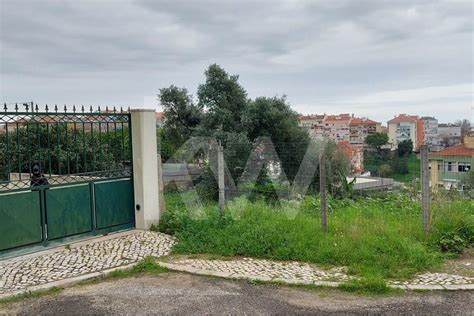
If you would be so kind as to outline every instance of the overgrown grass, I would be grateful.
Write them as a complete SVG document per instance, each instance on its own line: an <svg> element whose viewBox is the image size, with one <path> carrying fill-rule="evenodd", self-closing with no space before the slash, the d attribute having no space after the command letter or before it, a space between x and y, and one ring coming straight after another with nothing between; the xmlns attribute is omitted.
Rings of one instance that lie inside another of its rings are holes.
<svg viewBox="0 0 474 316"><path fill-rule="evenodd" d="M186 210L177 194L167 194L167 211L162 218L159 230L175 234L179 241L173 249L178 253L207 253L225 256L248 256L284 260L296 260L326 265L347 266L350 272L362 277L358 284L346 284L347 289L369 288L374 291L383 292L385 278L406 278L417 272L438 265L445 256L444 250L457 251L461 248L472 244L474 240L474 202L470 200L445 201L433 204L432 233L427 237L422 231L420 204L401 194L389 194L382 198L367 198L359 200L330 200L329 229L325 234L320 228L318 201L312 197L306 197L298 209L294 203L284 202L277 206L260 201L253 203L241 198L229 202L226 211L221 215L217 207L213 205L205 206L196 217ZM450 240L456 247L446 246L443 239ZM460 245L457 237L463 240Z"/></svg>
<svg viewBox="0 0 474 316"><path fill-rule="evenodd" d="M110 278L122 278L132 276L138 274L158 274L169 271L165 268L157 264L155 258L151 257L152 256L147 256L142 260L132 267L127 269L121 269L113 271L107 275Z"/></svg>

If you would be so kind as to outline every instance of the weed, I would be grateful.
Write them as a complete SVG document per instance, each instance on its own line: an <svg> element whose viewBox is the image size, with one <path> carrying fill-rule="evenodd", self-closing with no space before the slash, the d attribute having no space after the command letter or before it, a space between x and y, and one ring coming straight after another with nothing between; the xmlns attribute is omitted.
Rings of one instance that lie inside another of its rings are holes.
<svg viewBox="0 0 474 316"><path fill-rule="evenodd" d="M150 228L149 229L150 231L155 232L159 232L159 226L155 224L151 224Z"/></svg>
<svg viewBox="0 0 474 316"><path fill-rule="evenodd" d="M355 279L345 282L338 286L339 289L346 291L364 294L387 294L398 290L388 287L385 281L381 276L371 275L367 275L359 279Z"/></svg>
<svg viewBox="0 0 474 316"><path fill-rule="evenodd" d="M52 287L52 288L45 290L41 290L26 292L21 294L15 295L1 299L0 300L0 306L3 305L7 305L27 299L43 297L43 296L54 295L58 294L65 289L58 287Z"/></svg>

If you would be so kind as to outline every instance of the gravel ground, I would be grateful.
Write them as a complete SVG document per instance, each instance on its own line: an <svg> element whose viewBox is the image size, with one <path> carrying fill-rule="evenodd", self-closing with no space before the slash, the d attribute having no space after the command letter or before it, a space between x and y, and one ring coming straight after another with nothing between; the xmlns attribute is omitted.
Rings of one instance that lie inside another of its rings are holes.
<svg viewBox="0 0 474 316"><path fill-rule="evenodd" d="M378 314L382 313L399 314L474 315L474 293L470 291L437 292L408 292L404 294L371 297L351 294L332 289L315 289L293 288L283 286L254 284L244 281L237 281L197 276L179 273L166 273L156 276L142 276L116 280L111 280L96 284L71 287L56 295L30 299L0 307L0 313L81 315L92 314L133 314L137 315L152 314L200 315L205 314L333 314Z"/></svg>

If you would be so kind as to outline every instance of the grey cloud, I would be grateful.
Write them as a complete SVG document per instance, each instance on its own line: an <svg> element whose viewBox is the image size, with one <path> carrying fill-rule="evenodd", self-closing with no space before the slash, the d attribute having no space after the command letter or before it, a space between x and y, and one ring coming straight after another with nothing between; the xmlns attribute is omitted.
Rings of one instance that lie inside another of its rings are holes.
<svg viewBox="0 0 474 316"><path fill-rule="evenodd" d="M202 79L202 72L209 63L218 62L231 72L239 74L251 97L263 94L288 94L288 99L307 112L319 112L312 104L329 104L381 91L472 83L472 43L473 21L472 3L466 2L421 0L401 1L384 0L288 1L156 0L63 0L4 0L0 2L1 25L0 36L1 96L8 101L19 99L26 94L39 101L53 100L62 88L61 99L79 102L83 99L110 102L122 98L125 103L140 103L145 96L154 95L160 87L173 83L193 90ZM120 87L119 95L112 98L108 93L115 86ZM91 91L86 99L83 91ZM102 94L97 85L104 87ZM390 112L397 112L394 105Z"/></svg>

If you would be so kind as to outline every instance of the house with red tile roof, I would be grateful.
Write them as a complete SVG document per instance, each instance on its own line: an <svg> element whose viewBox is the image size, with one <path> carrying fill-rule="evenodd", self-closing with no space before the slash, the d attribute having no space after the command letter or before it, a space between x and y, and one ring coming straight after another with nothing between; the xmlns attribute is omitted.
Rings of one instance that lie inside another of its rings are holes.
<svg viewBox="0 0 474 316"><path fill-rule="evenodd" d="M474 165L474 135L467 135L464 139L464 143L437 151L431 153L429 157L431 173L431 184L433 191L437 191L440 188L449 189L454 188L458 190L462 190L466 187L465 180L467 175L471 170Z"/></svg>

